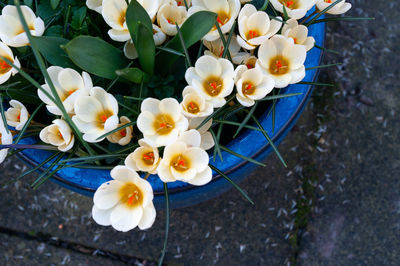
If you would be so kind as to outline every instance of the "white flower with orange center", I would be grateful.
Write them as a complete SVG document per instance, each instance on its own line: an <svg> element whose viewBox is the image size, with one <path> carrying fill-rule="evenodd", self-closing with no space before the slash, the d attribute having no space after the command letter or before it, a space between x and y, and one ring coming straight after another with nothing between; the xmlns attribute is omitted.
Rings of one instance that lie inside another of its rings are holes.
<svg viewBox="0 0 400 266"><path fill-rule="evenodd" d="M90 92L90 96L83 96L77 99L75 103L75 115L71 118L81 132L84 133L83 138L85 141L94 143L102 141L105 137L98 139L98 138L108 132L112 131L118 127L118 103L114 96L103 89L99 87L93 87Z"/></svg>
<svg viewBox="0 0 400 266"><path fill-rule="evenodd" d="M293 39L295 44L305 45L306 51L308 51L314 47L315 41L316 40L312 37L308 37L308 29L307 27L303 25L299 25L297 20L295 19L288 19L282 29L282 35Z"/></svg>
<svg viewBox="0 0 400 266"><path fill-rule="evenodd" d="M327 14L336 15L344 14L345 13L351 9L352 5L344 0L343 0L331 8L327 11L326 12ZM322 11L323 10L328 7L336 1L334 0L317 0L316 6L318 10Z"/></svg>
<svg viewBox="0 0 400 266"><path fill-rule="evenodd" d="M212 173L211 169L208 165L209 161L209 156L204 150L196 146L191 146L200 143L201 138L199 133L192 132L188 138L182 138L174 143L167 145L164 150L163 156L158 168L158 174L161 180L166 183L169 182L181 181L198 186L204 185L211 181L212 177Z"/></svg>
<svg viewBox="0 0 400 266"><path fill-rule="evenodd" d="M136 171L140 171L147 172L151 174L157 174L157 168L161 159L159 156L158 149L149 145L147 142L142 139L139 142L140 148L135 149L133 153L129 154L125 160L125 165Z"/></svg>
<svg viewBox="0 0 400 266"><path fill-rule="evenodd" d="M131 140L133 136L133 125L126 127L112 134L107 136L107 140L113 143L120 144L118 145L124 146L130 143ZM125 116L121 116L120 118L120 122L117 127L120 127L127 124L131 122L129 118Z"/></svg>
<svg viewBox="0 0 400 266"><path fill-rule="evenodd" d="M153 203L153 190L149 182L143 179L134 171L128 167L124 166L117 166L112 169L110 174L113 179L102 184L96 191L93 198L94 204L92 211L92 216L96 223L105 226L111 225L115 230L126 232L137 227L142 230L150 228L155 221L156 213Z"/></svg>
<svg viewBox="0 0 400 266"><path fill-rule="evenodd" d="M13 136L12 136L11 132L7 132L6 127L5 129L4 123L1 117L0 118L0 145L7 145L12 144L13 140ZM5 159L7 156L8 152L8 148L4 149L0 149L0 163L2 163Z"/></svg>
<svg viewBox="0 0 400 266"><path fill-rule="evenodd" d="M16 6L8 5L2 9L2 13L0 16L0 38L3 42L9 46L14 47L20 47L28 45L29 41L22 24L19 18L19 15ZM40 18L35 16L35 13L27 6L22 5L21 8L22 12L32 36L42 36L44 32L45 28L44 21Z"/></svg>
<svg viewBox="0 0 400 266"><path fill-rule="evenodd" d="M268 14L263 11L257 11L254 5L250 4L246 4L241 10L239 14L238 20L239 30L240 36L238 36L238 41L239 45L245 49L249 50L253 50L263 42L269 38L277 33L281 27L282 22L275 20L270 20ZM278 17L276 18L282 21L282 18Z"/></svg>
<svg viewBox="0 0 400 266"><path fill-rule="evenodd" d="M103 0L102 5L102 15L105 21L111 28L108 32L111 39L121 42L125 42L131 39L129 31L126 22L126 13L128 6L127 1L123 0ZM138 0L138 2L145 9L152 20L154 20L159 7L159 0Z"/></svg>
<svg viewBox="0 0 400 266"><path fill-rule="evenodd" d="M103 0L86 0L86 6L90 9L95 11L101 14L102 12L102 4Z"/></svg>
<svg viewBox="0 0 400 266"><path fill-rule="evenodd" d="M66 110L70 115L74 114L74 105L76 100L81 97L89 95L90 90L92 89L93 85L91 78L86 72L82 72L81 76L76 70L69 68L64 68L56 66L50 66L47 70L52 82L55 87L56 91ZM39 97L46 105L48 111L53 114L58 115L62 115L61 111L56 105L42 90L38 89L37 93ZM42 87L48 94L52 96L52 92L46 80L46 84L42 85Z"/></svg>
<svg viewBox="0 0 400 266"><path fill-rule="evenodd" d="M199 128L198 128L201 124L206 118L206 117L202 118L193 118L189 119L189 129L187 132L192 131L190 130L195 130L199 132L201 137L200 148L204 150L208 150L212 148L215 144L214 139L209 131L212 125L213 120L211 119L207 121L204 125Z"/></svg>
<svg viewBox="0 0 400 266"><path fill-rule="evenodd" d="M2 84L6 82L11 76L16 74L18 71L6 62L4 59L0 58L0 84ZM15 65L16 67L20 68L20 64L16 56L15 58L12 51L5 43L1 42L0 43L0 56L5 58Z"/></svg>
<svg viewBox="0 0 400 266"><path fill-rule="evenodd" d="M200 11L204 10L213 12L217 14L217 22L219 25L223 34L224 34L230 31L239 13L241 5L239 0L192 0L192 7L189 8L188 12L188 16ZM207 33L202 39L209 41L214 41L220 37L216 26L214 26L209 33Z"/></svg>
<svg viewBox="0 0 400 266"><path fill-rule="evenodd" d="M170 3L165 4L161 6L157 14L157 22L161 29L166 35L173 36L177 34L177 30L176 25L177 23L180 28L187 18L187 11L185 6L178 6L176 2L175 1L171 1Z"/></svg>
<svg viewBox="0 0 400 266"><path fill-rule="evenodd" d="M244 65L240 65L235 71L235 82L237 91L236 98L242 105L247 107L255 105L255 101L263 98L269 93L273 90L275 83L273 79L269 76L263 74L262 70L255 68L249 69Z"/></svg>
<svg viewBox="0 0 400 266"><path fill-rule="evenodd" d="M304 62L306 58L306 48L302 45L294 44L294 43L292 38L287 38L281 35L276 35L263 43L260 47L258 53L258 59L255 66L262 69L265 75L272 77L274 79L276 88L282 88L301 81L305 76L305 71Z"/></svg>
<svg viewBox="0 0 400 266"><path fill-rule="evenodd" d="M141 112L138 117L137 121L137 125L140 131L143 133L144 139L148 144L154 147L158 147L167 145L175 141L180 133L186 130L188 126L188 121L182 114L182 109L177 100L170 98L166 98L160 101L160 100L152 98L146 98L141 105Z"/></svg>
<svg viewBox="0 0 400 266"><path fill-rule="evenodd" d="M123 49L125 56L129 59L134 59L138 58L138 56L136 48L134 45L132 40L128 40L125 44ZM152 25L153 29L153 38L156 46L163 44L166 39L166 34L156 25L154 24Z"/></svg>
<svg viewBox="0 0 400 266"><path fill-rule="evenodd" d="M217 59L209 55L205 55L196 60L195 67L191 67L186 70L185 77L188 84L192 87L209 102L213 104L214 107L222 107L226 102L225 97L231 94L234 86L234 68L232 64L229 60L221 58Z"/></svg>
<svg viewBox="0 0 400 266"><path fill-rule="evenodd" d="M206 102L205 98L201 95L197 93L197 92L193 87L189 86L186 86L182 93L183 99L181 103L182 109L183 114L187 117L189 118L198 117L203 117L211 115L213 111L214 110L213 105L208 102Z"/></svg>
<svg viewBox="0 0 400 266"><path fill-rule="evenodd" d="M42 129L39 136L42 141L49 144L56 146L59 150L65 152L69 150L73 147L74 143L74 136L71 129L68 124L68 123L61 119L57 119L52 122L53 124L46 127Z"/></svg>
<svg viewBox="0 0 400 266"><path fill-rule="evenodd" d="M230 42L229 47L229 52L231 56L233 64L240 64L251 55L249 53L240 51L242 47L238 44L237 37L233 35ZM222 40L220 38L216 40L211 42L209 41L203 41L203 44L208 48L204 52L205 55L209 55L214 57L216 58L220 58L222 57L225 50ZM225 37L226 40L227 36L223 36Z"/></svg>
<svg viewBox="0 0 400 266"><path fill-rule="evenodd" d="M29 118L29 114L25 106L20 102L16 100L11 100L9 103L11 107L7 109L6 113L5 111L5 116L7 120L7 124L13 127L17 130L21 130L24 126Z"/></svg>
<svg viewBox="0 0 400 266"><path fill-rule="evenodd" d="M285 6L286 11L288 15L290 18L299 19L303 18L306 14L308 10L309 10L315 5L317 0L270 0L270 2L276 10L282 13L284 13L283 6Z"/></svg>

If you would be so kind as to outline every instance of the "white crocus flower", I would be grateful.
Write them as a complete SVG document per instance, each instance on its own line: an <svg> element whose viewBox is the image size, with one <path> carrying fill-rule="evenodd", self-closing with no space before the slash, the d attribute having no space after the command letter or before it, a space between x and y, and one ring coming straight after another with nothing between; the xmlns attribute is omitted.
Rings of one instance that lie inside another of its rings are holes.
<svg viewBox="0 0 400 266"><path fill-rule="evenodd" d="M256 64L257 59L258 60L256 56L250 56L250 57L243 61L243 64L249 69L255 68Z"/></svg>
<svg viewBox="0 0 400 266"><path fill-rule="evenodd" d="M20 102L16 100L11 100L9 103L11 107L5 112L5 116L7 120L7 124L13 127L17 130L21 130L24 126L29 118L29 114L25 106Z"/></svg>
<svg viewBox="0 0 400 266"><path fill-rule="evenodd" d="M242 105L247 107L255 105L255 101L263 98L269 93L273 90L275 83L272 77L263 74L261 69L255 68L249 69L244 65L240 65L235 71L235 82L237 91L236 98Z"/></svg>
<svg viewBox="0 0 400 266"><path fill-rule="evenodd" d="M182 93L183 99L181 103L182 109L183 114L187 117L189 118L198 117L203 117L211 115L214 109L212 104L208 103L202 95L198 94L196 90L192 87L190 86L186 86Z"/></svg>
<svg viewBox="0 0 400 266"><path fill-rule="evenodd" d="M288 15L290 18L299 19L303 18L306 14L308 10L309 10L315 5L317 0L270 0L270 2L276 10L282 13L284 13L283 6L284 5Z"/></svg>
<svg viewBox="0 0 400 266"><path fill-rule="evenodd" d="M166 98L160 101L160 100L152 98L146 98L141 105L141 112L138 117L137 121L137 125L140 131L143 133L144 139L147 143L154 147L158 147L167 145L175 141L180 133L186 130L188 126L188 121L182 114L182 109L177 100L170 98Z"/></svg>
<svg viewBox="0 0 400 266"><path fill-rule="evenodd" d="M236 36L232 36L229 46L229 52L231 56L233 64L240 64L249 57L250 57L250 54L246 52L241 52L241 47L238 43L237 38ZM222 41L220 37L219 39L216 40L211 42L209 41L203 41L203 44L208 48L204 52L205 55L209 55L214 57L217 58L221 58L224 52L224 46ZM226 38L227 40L227 36L223 36Z"/></svg>
<svg viewBox="0 0 400 266"><path fill-rule="evenodd" d="M129 59L134 59L138 58L137 50L136 49L134 45L132 40L129 40L125 43L124 48L124 52L125 56ZM154 41L156 46L163 44L166 39L166 34L156 25L154 24L152 25L153 29L153 35Z"/></svg>
<svg viewBox="0 0 400 266"><path fill-rule="evenodd" d="M241 5L239 0L192 0L192 7L189 8L188 12L188 16L200 11L204 10L213 12L218 15L217 20L220 26L222 33L224 34L230 31L239 13ZM209 41L213 41L219 38L220 36L216 27L214 26L209 33L207 33L202 39Z"/></svg>
<svg viewBox="0 0 400 266"><path fill-rule="evenodd" d="M260 47L258 53L258 59L256 63L256 67L260 67L263 71L265 75L272 77L275 81L275 88L282 88L301 81L305 76L305 71L304 62L306 58L306 48L302 45L294 44L293 39L285 37L281 35L276 35L263 43Z"/></svg>
<svg viewBox="0 0 400 266"><path fill-rule="evenodd" d="M164 150L163 156L158 168L158 174L161 180L166 183L169 182L181 181L198 186L204 185L211 181L212 177L212 173L211 169L208 165L209 159L207 152L197 146L192 146L200 143L200 133L193 131L186 137L184 137L174 143L167 145Z"/></svg>
<svg viewBox="0 0 400 266"><path fill-rule="evenodd" d="M107 136L107 140L111 142L112 143L116 143L122 146L129 144L133 136L133 127L132 125L119 130L119 131ZM127 124L131 122L129 118L125 116L121 116L120 119L120 124L118 124L118 127L120 127Z"/></svg>
<svg viewBox="0 0 400 266"><path fill-rule="evenodd" d="M162 6L164 4L176 3L177 6L184 6L185 8L185 0L161 0L161 2L160 6ZM186 0L186 5L187 3L188 7L191 7L192 3L192 0Z"/></svg>
<svg viewBox="0 0 400 266"><path fill-rule="evenodd" d="M196 60L195 67L191 67L186 70L185 77L187 83L191 86L209 102L213 104L214 107L222 107L226 102L225 97L231 94L234 86L234 68L232 64L229 60L221 58L217 59L209 55L205 55Z"/></svg>
<svg viewBox="0 0 400 266"><path fill-rule="evenodd" d="M11 132L7 132L6 127L5 129L4 123L1 117L0 118L0 145L7 145L12 144L13 140L13 136L12 136ZM2 163L5 159L7 156L8 152L8 148L4 149L0 149L0 163Z"/></svg>
<svg viewBox="0 0 400 266"><path fill-rule="evenodd" d="M39 136L42 141L49 144L56 146L60 151L65 152L69 150L73 147L74 143L74 136L71 129L68 124L68 123L61 119L57 119L52 122L53 124L46 127L42 129Z"/></svg>
<svg viewBox="0 0 400 266"><path fill-rule="evenodd" d="M90 9L95 11L101 14L102 14L102 4L103 0L86 0L86 6Z"/></svg>
<svg viewBox="0 0 400 266"><path fill-rule="evenodd" d="M19 72L0 57L0 84L2 84L6 82L12 75L14 75ZM17 58L18 57L14 57L12 50L4 43L0 41L0 55L8 60L13 63L16 67L20 68L20 63Z"/></svg>
<svg viewBox="0 0 400 266"><path fill-rule="evenodd" d="M94 204L92 211L92 216L96 223L105 226L111 225L115 230L126 232L137 227L142 230L150 228L154 223L156 215L156 211L153 204L153 190L149 182L143 179L133 170L125 166L116 166L110 173L113 180L103 183L96 191L93 198Z"/></svg>
<svg viewBox="0 0 400 266"><path fill-rule="evenodd" d="M2 9L2 13L0 16L0 38L3 42L9 46L14 47L18 47L27 46L29 43L29 41L19 17L19 15L16 6L8 5ZM45 28L44 21L40 18L35 16L35 13L27 6L21 6L23 15L27 23L29 29L32 36L42 36L44 32Z"/></svg>
<svg viewBox="0 0 400 266"><path fill-rule="evenodd" d="M158 149L150 145L145 141L142 138L139 142L140 147L136 149L133 153L129 154L125 160L125 165L136 171L140 171L147 172L151 174L157 174L157 168L159 164L161 158L159 156Z"/></svg>
<svg viewBox="0 0 400 266"><path fill-rule="evenodd" d="M93 85L91 78L86 72L82 72L81 76L76 70L69 68L64 68L56 66L52 66L47 69L48 73L60 99L62 102L68 114L74 114L74 107L75 101L81 97L89 95L90 90L92 89ZM38 89L37 93L39 97L46 105L48 111L53 114L58 115L62 115L61 111L56 105L42 90ZM52 92L46 80L46 84L42 85L42 88L46 91L52 96Z"/></svg>
<svg viewBox="0 0 400 266"><path fill-rule="evenodd" d="M343 0L331 8L325 13L333 15L338 15L346 13L347 11L351 9L352 5L344 0ZM323 10L335 2L334 0L317 0L316 6L318 10L322 11Z"/></svg>
<svg viewBox="0 0 400 266"><path fill-rule="evenodd" d="M214 139L209 131L212 125L213 120L211 119L206 122L203 126L198 129L197 129L206 118L205 117L203 118L191 118L189 121L189 131L193 130L193 129L197 130L200 134L201 135L201 139L200 148L206 150L208 150L212 148L215 144Z"/></svg>
<svg viewBox="0 0 400 266"><path fill-rule="evenodd" d="M308 51L314 47L315 41L316 40L312 37L308 37L308 29L307 27L303 25L299 25L297 20L295 19L288 19L282 29L282 35L286 37L289 37L293 39L295 44L305 45L306 51Z"/></svg>
<svg viewBox="0 0 400 266"><path fill-rule="evenodd" d="M246 4L241 10L239 14L238 20L239 30L240 36L238 36L238 41L239 45L245 49L250 50L254 49L266 40L277 33L281 27L282 22L278 21L283 19L281 17L277 17L278 20L270 20L268 14L262 11L257 11L254 5L250 4Z"/></svg>
<svg viewBox="0 0 400 266"><path fill-rule="evenodd" d="M105 21L111 28L108 33L111 39L121 42L125 42L131 39L129 31L126 22L126 13L128 6L127 2L124 0L103 0L102 5L102 15ZM154 20L159 7L159 0L138 0L138 3L142 5L147 12L151 19Z"/></svg>
<svg viewBox="0 0 400 266"><path fill-rule="evenodd" d="M114 96L103 89L99 87L93 87L90 92L90 96L83 96L77 99L75 103L75 115L71 118L81 132L84 133L83 138L85 141L93 143L102 141L105 138L97 139L102 135L115 129L118 127L118 103Z"/></svg>
<svg viewBox="0 0 400 266"><path fill-rule="evenodd" d="M159 10L157 14L157 22L161 29L166 35L173 36L177 34L177 30L176 25L177 23L180 28L187 18L187 11L185 6L178 6L176 2L174 1L173 1L169 3L162 5Z"/></svg>

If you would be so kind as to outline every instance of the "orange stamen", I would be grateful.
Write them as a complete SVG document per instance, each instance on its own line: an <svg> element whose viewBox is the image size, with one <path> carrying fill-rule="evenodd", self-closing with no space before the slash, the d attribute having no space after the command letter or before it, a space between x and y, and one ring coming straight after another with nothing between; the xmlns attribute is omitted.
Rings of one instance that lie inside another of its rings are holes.
<svg viewBox="0 0 400 266"><path fill-rule="evenodd" d="M258 33L256 31L250 30L248 34L250 38L250 39L254 38L258 36Z"/></svg>
<svg viewBox="0 0 400 266"><path fill-rule="evenodd" d="M167 125L166 123L160 123L160 128L164 128L168 126Z"/></svg>
<svg viewBox="0 0 400 266"><path fill-rule="evenodd" d="M169 19L167 19L168 23L171 24L175 24Z"/></svg>
<svg viewBox="0 0 400 266"><path fill-rule="evenodd" d="M20 120L21 115L19 114L17 117L18 120Z"/></svg>
<svg viewBox="0 0 400 266"><path fill-rule="evenodd" d="M247 84L246 88L245 86L245 91L247 91L251 90L252 86L252 84Z"/></svg>
<svg viewBox="0 0 400 266"><path fill-rule="evenodd" d="M279 60L276 61L276 66L278 70L281 68L282 68L282 62Z"/></svg>
<svg viewBox="0 0 400 266"><path fill-rule="evenodd" d="M221 45L221 50L219 56L220 57L222 57L224 51L224 47L222 46Z"/></svg>
<svg viewBox="0 0 400 266"><path fill-rule="evenodd" d="M246 65L248 69L250 69L254 68L253 65L249 64Z"/></svg>
<svg viewBox="0 0 400 266"><path fill-rule="evenodd" d="M212 88L216 89L217 87L217 83L215 82L211 82L210 85Z"/></svg>
<svg viewBox="0 0 400 266"><path fill-rule="evenodd" d="M108 118L107 115L104 114L100 116L100 118L102 122L106 122L107 118Z"/></svg>
<svg viewBox="0 0 400 266"><path fill-rule="evenodd" d="M190 107L193 109L195 108L194 103L193 102L189 102Z"/></svg>
<svg viewBox="0 0 400 266"><path fill-rule="evenodd" d="M60 137L63 138L63 136L61 132L60 131L56 134Z"/></svg>
<svg viewBox="0 0 400 266"><path fill-rule="evenodd" d="M132 205L133 204L135 199L137 198L138 192L136 191L134 191L133 195L129 196L128 199L127 203L128 205Z"/></svg>
<svg viewBox="0 0 400 266"><path fill-rule="evenodd" d="M124 137L127 135L125 128L124 130L122 130L120 131L120 135Z"/></svg>
<svg viewBox="0 0 400 266"><path fill-rule="evenodd" d="M185 161L183 160L179 160L178 162L178 166L179 165L184 167L185 165Z"/></svg>
<svg viewBox="0 0 400 266"><path fill-rule="evenodd" d="M223 25L223 23L219 17L217 17L217 20L219 24Z"/></svg>
<svg viewBox="0 0 400 266"><path fill-rule="evenodd" d="M149 160L149 161L153 159L154 158L154 154L151 152L152 153L144 154L143 157L145 160Z"/></svg>
<svg viewBox="0 0 400 266"><path fill-rule="evenodd" d="M7 69L11 68L11 67L6 61L2 60L0 60L0 69L4 70Z"/></svg>
<svg viewBox="0 0 400 266"><path fill-rule="evenodd" d="M289 6L293 5L293 1L287 1L286 4L287 7L291 7ZM329 1L330 0L328 0L328 1Z"/></svg>
<svg viewBox="0 0 400 266"><path fill-rule="evenodd" d="M292 38L294 39L294 43L297 43L297 39L296 38Z"/></svg>

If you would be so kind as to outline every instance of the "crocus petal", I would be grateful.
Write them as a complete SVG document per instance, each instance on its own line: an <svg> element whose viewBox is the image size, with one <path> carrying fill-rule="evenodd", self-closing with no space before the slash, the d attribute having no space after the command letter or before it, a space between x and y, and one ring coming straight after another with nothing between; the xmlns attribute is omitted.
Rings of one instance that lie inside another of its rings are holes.
<svg viewBox="0 0 400 266"><path fill-rule="evenodd" d="M141 220L143 213L143 208L140 206L133 208L128 207L124 204L120 204L115 207L111 213L110 218L111 223L112 227L118 231L126 232L138 226L140 220Z"/></svg>

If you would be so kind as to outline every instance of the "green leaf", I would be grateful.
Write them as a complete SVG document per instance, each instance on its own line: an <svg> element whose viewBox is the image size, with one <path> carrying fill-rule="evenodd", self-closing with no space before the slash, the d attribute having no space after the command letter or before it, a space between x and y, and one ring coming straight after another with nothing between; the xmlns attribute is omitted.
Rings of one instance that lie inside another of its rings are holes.
<svg viewBox="0 0 400 266"><path fill-rule="evenodd" d="M109 79L114 79L116 76L116 70L124 68L129 63L121 51L110 44L97 37L85 36L78 36L65 45L65 49L68 55L75 64L84 70L97 76Z"/></svg>
<svg viewBox="0 0 400 266"><path fill-rule="evenodd" d="M243 190L232 180L220 170L214 166L210 164L209 163L210 168L217 172L220 175L232 184L253 206L255 203L253 201L244 190Z"/></svg>
<svg viewBox="0 0 400 266"><path fill-rule="evenodd" d="M68 57L68 56L65 52L61 47L67 44L69 40L63 38L57 37L42 36L40 37L32 36L32 38L37 47L39 51L48 62L53 65L62 67L67 68L67 67L72 68L76 68L72 62Z"/></svg>
<svg viewBox="0 0 400 266"><path fill-rule="evenodd" d="M187 62L187 64L190 68L192 66L191 59L190 61L190 56L184 40L181 32L179 27L177 23L176 22L176 27L179 38L183 49L185 54L185 58Z"/></svg>
<svg viewBox="0 0 400 266"><path fill-rule="evenodd" d="M31 8L32 8L33 0L24 0L24 4L30 7Z"/></svg>
<svg viewBox="0 0 400 266"><path fill-rule="evenodd" d="M284 21L288 20L289 17L286 9L285 5L282 5L283 9L284 20L286 20Z"/></svg>
<svg viewBox="0 0 400 266"><path fill-rule="evenodd" d="M237 157L247 161L255 164L261 166L265 167L266 165L263 163L257 161L251 158L240 154L222 145L220 145L220 148L225 151Z"/></svg>
<svg viewBox="0 0 400 266"><path fill-rule="evenodd" d="M144 78L144 74L143 71L138 68L123 68L125 69L116 70L116 74L119 76L124 78L135 83L140 84Z"/></svg>
<svg viewBox="0 0 400 266"><path fill-rule="evenodd" d="M55 10L58 6L60 2L60 0L50 0L50 4L52 9Z"/></svg>
<svg viewBox="0 0 400 266"><path fill-rule="evenodd" d="M46 29L45 34L45 36L52 36L59 37L63 36L63 27L60 25L53 25Z"/></svg>
<svg viewBox="0 0 400 266"><path fill-rule="evenodd" d="M199 11L189 17L180 28L180 31L186 47L189 48L200 40L211 30L215 23L217 17L216 13L205 11ZM158 69L161 73L166 74L169 69L168 65L172 65L180 56L166 52L162 51L157 58L157 64ZM184 53L181 43L180 38L177 34L165 47L179 52Z"/></svg>
<svg viewBox="0 0 400 266"><path fill-rule="evenodd" d="M153 32L152 23L150 18L147 12L136 0L132 0L129 5L126 14L126 23L133 42L136 48L138 55L139 61L144 71L152 75L154 71L155 59L155 45L153 36Z"/></svg>
<svg viewBox="0 0 400 266"><path fill-rule="evenodd" d="M135 46L137 51L140 64L145 72L151 75L154 73L155 59L155 45L152 30L140 22L137 29Z"/></svg>
<svg viewBox="0 0 400 266"><path fill-rule="evenodd" d="M166 215L165 232L163 248L161 254L160 258L158 262L158 266L161 266L163 263L167 247L169 230L170 218L170 211L169 204L170 204L169 200L168 187L166 183L163 184L164 190L165 199L166 205Z"/></svg>
<svg viewBox="0 0 400 266"><path fill-rule="evenodd" d="M82 7L75 11L72 17L71 23L71 27L74 29L79 30L81 27L83 23L86 16L87 10L85 6Z"/></svg>

